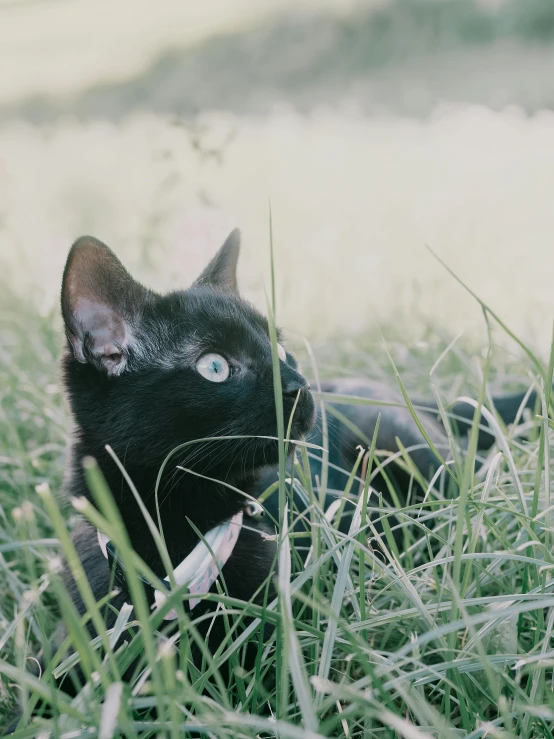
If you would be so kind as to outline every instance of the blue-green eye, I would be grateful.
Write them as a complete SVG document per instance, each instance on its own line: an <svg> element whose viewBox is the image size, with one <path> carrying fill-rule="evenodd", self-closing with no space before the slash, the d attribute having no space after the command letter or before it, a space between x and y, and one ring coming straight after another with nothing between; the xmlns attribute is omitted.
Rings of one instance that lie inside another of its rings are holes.
<svg viewBox="0 0 554 739"><path fill-rule="evenodd" d="M201 357L197 363L196 366L197 371L206 379L212 382L223 382L229 377L230 371L229 365L226 359L218 354L210 353Z"/></svg>

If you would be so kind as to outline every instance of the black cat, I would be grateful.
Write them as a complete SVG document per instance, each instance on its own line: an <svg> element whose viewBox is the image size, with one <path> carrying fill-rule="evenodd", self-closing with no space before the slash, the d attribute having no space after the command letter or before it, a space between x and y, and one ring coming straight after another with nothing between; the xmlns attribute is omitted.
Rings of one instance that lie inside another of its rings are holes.
<svg viewBox="0 0 554 739"><path fill-rule="evenodd" d="M155 488L162 461L175 447L189 441L213 437L249 436L241 439L206 442L185 448L171 460L158 486L159 513L169 557L176 568L199 542L198 532L204 535L244 511L248 499L231 488L251 493L260 468L278 462L277 430L271 346L267 319L238 295L236 281L239 235L236 230L190 289L159 296L136 282L107 247L89 236L79 239L70 251L63 277L62 308L68 343L62 362L66 388L76 425L65 492L73 496L89 496L82 461L87 455L96 458L118 506L134 549L159 577L165 577L164 567L143 515L121 473L104 447L109 444L128 472L153 519L157 518ZM267 524L251 516L241 531L225 566L225 582L231 595L248 600L268 576L275 558L275 542L259 534L271 530ZM290 438L301 439L314 424L314 402L307 382L298 371L295 359L278 344L285 424L295 406ZM108 593L111 570L92 527L85 523L75 539L97 599Z"/></svg>
<svg viewBox="0 0 554 739"><path fill-rule="evenodd" d="M108 247L90 236L79 239L70 250L62 281L62 307L68 346L63 358L65 385L76 425L65 492L73 496L89 495L83 472L83 458L94 456L108 482L136 552L160 578L167 574L144 517L117 465L104 448L109 444L126 468L154 521L157 517L154 493L161 463L174 448L185 442L212 437L246 436L251 438L205 442L186 448L173 457L159 482L160 519L171 562L177 567L208 532L246 511L246 498L232 488L256 497L277 477L278 448L272 358L268 322L255 308L238 296L236 276L240 233L234 231L191 289L161 296L143 287L132 278ZM359 444L353 425L371 439L379 412L383 415L377 442L380 449L396 451L398 437L421 472L429 478L440 464L406 407L339 405L351 428L329 414L329 469L327 502L334 500L333 491L342 492ZM225 583L231 596L247 600L259 589L274 565L275 543L260 534L275 530L266 522L248 516L248 526L243 526L224 568ZM315 402L293 356L278 344L285 429L294 408L290 437L322 445L321 424L315 424ZM92 527L85 523L75 539L97 599L109 592L110 565ZM371 381L346 379L323 383L322 391L389 401L400 400L389 388ZM419 414L427 434L440 451L448 447L446 434L431 406L422 401L431 410ZM512 396L496 402L506 421L513 420L523 396ZM475 409L460 402L454 409L462 433L467 430ZM267 510L279 521L276 493L267 502ZM493 437L484 429L479 437L482 447L490 444ZM312 471L315 480L322 475L316 459Z"/></svg>

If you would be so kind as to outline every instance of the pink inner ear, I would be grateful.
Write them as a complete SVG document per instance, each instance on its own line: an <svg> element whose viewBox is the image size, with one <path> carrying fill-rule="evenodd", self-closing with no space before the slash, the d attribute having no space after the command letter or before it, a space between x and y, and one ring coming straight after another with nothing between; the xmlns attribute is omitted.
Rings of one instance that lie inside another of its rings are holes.
<svg viewBox="0 0 554 739"><path fill-rule="evenodd" d="M89 337L93 354L103 362L110 371L119 365L122 357L120 348L128 342L128 337L124 319L115 311L106 305L86 298L82 298L76 302L75 315L77 325L79 345L75 347L77 358L81 361L85 361L82 346L85 335Z"/></svg>

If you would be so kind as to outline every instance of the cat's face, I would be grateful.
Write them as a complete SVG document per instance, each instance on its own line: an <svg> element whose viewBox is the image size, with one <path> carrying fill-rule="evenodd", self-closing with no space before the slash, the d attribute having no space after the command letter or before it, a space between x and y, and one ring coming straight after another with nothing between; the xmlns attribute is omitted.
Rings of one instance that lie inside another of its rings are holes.
<svg viewBox="0 0 554 739"><path fill-rule="evenodd" d="M237 294L236 265L239 249L238 232L234 232L191 289L162 296L148 290L132 279L108 247L87 236L77 241L67 260L62 289L62 308L69 346L64 361L65 380L79 435L93 453L109 443L125 464L160 464L166 454L179 444L208 437L249 436L258 438L208 442L190 446L177 457L183 465L209 475L249 474L253 468L277 462L277 442L259 437L276 437L277 431L271 346L267 320ZM279 343L279 350L285 429L293 412L289 438L301 439L314 423L314 402L307 383L297 368L297 362Z"/></svg>

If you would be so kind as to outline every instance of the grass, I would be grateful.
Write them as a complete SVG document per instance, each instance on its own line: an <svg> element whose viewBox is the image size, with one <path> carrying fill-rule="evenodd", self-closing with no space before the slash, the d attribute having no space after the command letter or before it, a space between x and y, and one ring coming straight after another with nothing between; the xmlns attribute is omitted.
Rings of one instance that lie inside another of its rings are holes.
<svg viewBox="0 0 554 739"><path fill-rule="evenodd" d="M344 536L324 515L309 476L310 450L300 450L293 482L282 485L282 521L279 551L278 598L262 607L233 600L222 592L212 596L228 626L228 638L213 656L205 651L201 670L186 659L198 637L194 625L180 608L180 639L164 637L161 613L149 613L138 583L133 596L135 611L123 609L113 630L91 643L83 624L87 618L98 621L99 611L83 583L83 598L89 602L89 615L79 621L56 574L62 556L76 573L79 567L68 535L81 512L121 542L120 552L129 570L149 574L130 549L108 493L94 464L87 471L98 509L65 503L59 498L69 422L57 379L56 362L61 339L57 317L41 314L6 290L1 299L0 561L0 717L7 715L16 700L27 709L16 736L89 737L185 736L310 738L317 737L552 737L554 661L553 531L550 458L552 432L546 415L550 395L541 390L542 413L509 430L497 424L497 442L477 470L474 432L464 452L452 445L447 461L459 485L455 498L445 498L438 483L430 487L424 506L401 503L394 512L370 490L371 479L384 460L377 449L360 457L344 489L351 492L344 505L356 507L350 531ZM463 392L488 405L489 387L511 389L515 378L549 388L553 368L522 351L515 358L492 342L455 343L430 324L412 349L405 349L397 323L382 328L388 351L383 351L379 331L314 348L320 376L351 373L399 381L407 394L434 391L445 406ZM313 550L305 568L301 565L289 525L295 514L290 502L290 484L308 500ZM55 690L53 679L79 662L88 680L73 700ZM51 637L62 614L71 635L56 654L49 653ZM241 654L249 641L257 646L256 666L249 674L240 668ZM28 720L38 696L52 706L52 715ZM120 676L137 655L141 663L130 682L123 683ZM44 650L46 668L40 682L34 677L35 658ZM227 680L218 669L227 660L236 667ZM121 633L129 635L126 647L112 649ZM163 607L179 606L180 592ZM266 624L272 627L265 640L260 637Z"/></svg>

